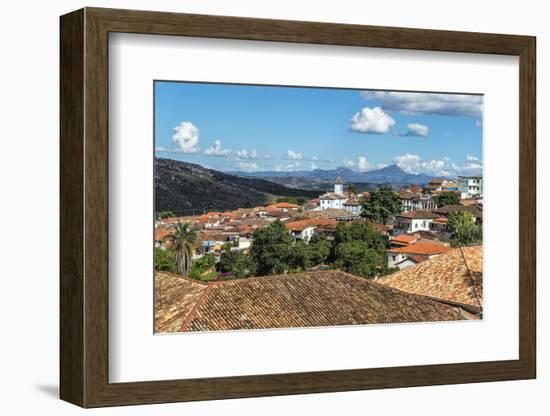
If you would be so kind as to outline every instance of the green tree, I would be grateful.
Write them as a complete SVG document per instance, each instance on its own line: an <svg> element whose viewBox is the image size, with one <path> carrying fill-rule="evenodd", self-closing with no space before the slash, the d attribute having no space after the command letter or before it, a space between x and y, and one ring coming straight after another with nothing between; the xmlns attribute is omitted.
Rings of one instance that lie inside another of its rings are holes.
<svg viewBox="0 0 550 416"><path fill-rule="evenodd" d="M154 264L155 270L159 270L171 272L175 272L175 254L174 252L156 247L154 251Z"/></svg>
<svg viewBox="0 0 550 416"><path fill-rule="evenodd" d="M293 239L284 225L280 220L276 220L268 226L257 230L254 234L252 244L250 250L250 254L257 268L256 273L259 275L279 274L287 271L291 254Z"/></svg>
<svg viewBox="0 0 550 416"><path fill-rule="evenodd" d="M349 184L347 189L348 193L354 196L356 196L358 192L356 186L353 184Z"/></svg>
<svg viewBox="0 0 550 416"><path fill-rule="evenodd" d="M339 223L336 230L334 245L334 252L333 256L336 267L351 273L372 278L387 274L392 271L388 269L385 250L388 246L388 238L375 230L367 223L363 221L354 221L350 223Z"/></svg>
<svg viewBox="0 0 550 416"><path fill-rule="evenodd" d="M369 196L363 199L361 216L370 221L386 224L388 220L401 212L401 201L397 193L390 188L380 188L380 189L370 192Z"/></svg>
<svg viewBox="0 0 550 416"><path fill-rule="evenodd" d="M313 266L313 251L309 244L305 241L298 241L294 244L290 253L289 262L289 267L290 271L295 272L299 272L304 271L308 269Z"/></svg>
<svg viewBox="0 0 550 416"><path fill-rule="evenodd" d="M314 234L310 240L309 245L311 253L311 261L313 265L317 265L322 263L326 261L329 256L331 251L332 245L325 237L319 234Z"/></svg>
<svg viewBox="0 0 550 416"><path fill-rule="evenodd" d="M377 231L367 223L363 221L353 221L348 223L340 222L337 226L335 236L335 247L343 243L348 243L356 241L361 241L366 243L367 247L378 252L383 252L388 246L388 238Z"/></svg>
<svg viewBox="0 0 550 416"><path fill-rule="evenodd" d="M207 254L200 258L194 261L190 267L188 274L191 277L201 280L211 280L217 278L217 273L213 269L215 265L215 257Z"/></svg>
<svg viewBox="0 0 550 416"><path fill-rule="evenodd" d="M362 276L375 277L377 274L378 267L382 265L382 260L379 252L369 247L367 243L363 241L353 241L339 244L336 249L336 260L335 265L342 270L353 274Z"/></svg>
<svg viewBox="0 0 550 416"><path fill-rule="evenodd" d="M196 250L199 245L199 238L196 229L189 226L189 224L179 222L176 226L175 232L171 236L173 244L173 250L175 253L175 269L178 274L183 275L187 275L191 264L191 259L192 253Z"/></svg>
<svg viewBox="0 0 550 416"><path fill-rule="evenodd" d="M171 211L161 211L163 212L158 212L156 215L157 219L171 218L175 218L177 216Z"/></svg>
<svg viewBox="0 0 550 416"><path fill-rule="evenodd" d="M452 245L455 247L459 247L477 244L482 241L482 227L475 224L473 215L469 211L463 210L452 212L449 218L448 226L452 235Z"/></svg>
<svg viewBox="0 0 550 416"><path fill-rule="evenodd" d="M433 199L437 206L440 207L447 205L456 205L460 204L460 199L457 193L453 192L443 192L438 195L434 196Z"/></svg>
<svg viewBox="0 0 550 416"><path fill-rule="evenodd" d="M218 267L221 272L231 273L236 277L241 278L251 276L255 274L255 270L256 268L253 260L250 255L248 255L240 251L231 251L227 252L223 252L220 258L220 262L218 263Z"/></svg>
<svg viewBox="0 0 550 416"><path fill-rule="evenodd" d="M279 203L284 202L297 205L302 205L305 203L306 199L307 198L301 197L280 197L276 199L276 202Z"/></svg>
<svg viewBox="0 0 550 416"><path fill-rule="evenodd" d="M234 245L234 244L228 241L229 242L225 242L222 246L222 251L226 252L231 251L231 249Z"/></svg>

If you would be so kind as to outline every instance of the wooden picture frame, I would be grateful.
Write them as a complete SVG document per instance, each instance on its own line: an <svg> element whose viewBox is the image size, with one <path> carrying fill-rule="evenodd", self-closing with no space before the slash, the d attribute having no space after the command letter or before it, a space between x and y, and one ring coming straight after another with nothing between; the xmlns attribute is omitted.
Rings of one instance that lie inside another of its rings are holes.
<svg viewBox="0 0 550 416"><path fill-rule="evenodd" d="M62 399L83 407L93 407L342 391L526 379L536 377L536 143L535 37L523 36L275 20L91 8L86 8L61 16L61 93L61 161L60 332L60 395ZM438 51L512 55L519 57L520 75L519 110L520 128L519 158L520 162L519 287L519 359L515 360L298 373L123 383L110 383L108 377L108 139L108 35L113 32L355 46Z"/></svg>

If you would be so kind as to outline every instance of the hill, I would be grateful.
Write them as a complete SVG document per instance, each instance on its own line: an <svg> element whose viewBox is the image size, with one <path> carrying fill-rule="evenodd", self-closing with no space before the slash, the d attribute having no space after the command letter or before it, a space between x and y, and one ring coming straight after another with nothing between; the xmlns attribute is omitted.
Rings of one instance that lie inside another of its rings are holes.
<svg viewBox="0 0 550 416"><path fill-rule="evenodd" d="M237 172L238 175L268 179L280 183L292 182L295 184L301 184L300 180L289 181L288 178L300 178L304 183L311 182L333 182L338 175L345 183L393 184L409 184L424 185L428 183L432 177L424 174L412 174L404 171L398 166L394 164L382 168L365 172L356 171L343 167L328 170L318 169L310 171L302 171L280 172L272 171L250 172Z"/></svg>
<svg viewBox="0 0 550 416"><path fill-rule="evenodd" d="M238 208L260 206L270 203L276 196L285 196L314 198L319 196L319 192L291 188L263 179L238 176L205 168L199 165L162 158L155 158L155 212L171 211L179 215L184 215L201 212L205 210L214 211L233 210Z"/></svg>

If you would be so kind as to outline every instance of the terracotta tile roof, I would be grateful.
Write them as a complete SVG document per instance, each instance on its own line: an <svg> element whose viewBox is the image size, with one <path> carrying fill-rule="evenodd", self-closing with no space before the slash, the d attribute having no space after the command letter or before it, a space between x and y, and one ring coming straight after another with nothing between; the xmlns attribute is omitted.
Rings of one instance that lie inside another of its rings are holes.
<svg viewBox="0 0 550 416"><path fill-rule="evenodd" d="M372 228L381 233L386 233L392 230L392 226L382 224L369 221L366 222L372 227Z"/></svg>
<svg viewBox="0 0 550 416"><path fill-rule="evenodd" d="M312 227L316 228L318 227L333 228L335 229L337 225L337 221L328 219L316 218L307 219L285 223L285 225L289 230L294 231L302 231L307 228Z"/></svg>
<svg viewBox="0 0 550 416"><path fill-rule="evenodd" d="M404 234L402 235L391 238L391 242L403 243L408 244L412 243L418 239L414 236Z"/></svg>
<svg viewBox="0 0 550 416"><path fill-rule="evenodd" d="M404 212L399 214L398 217L402 218L413 219L434 219L439 217L441 215L438 215L428 211L412 211L410 212Z"/></svg>
<svg viewBox="0 0 550 416"><path fill-rule="evenodd" d="M170 227L171 228L169 228L160 227L155 229L155 241L161 241L165 238L170 235L174 232L174 229Z"/></svg>
<svg viewBox="0 0 550 416"><path fill-rule="evenodd" d="M212 282L206 286L172 274L156 273L156 279L164 282L163 297L157 297L156 312L157 323L155 327L158 332L234 330L249 329L329 326L461 320L466 319L455 307L420 296L402 292L341 271L317 271L311 272ZM164 303L158 304L161 299Z"/></svg>
<svg viewBox="0 0 550 416"><path fill-rule="evenodd" d="M183 324L186 316L191 312L201 294L206 290L208 284L187 278L172 273L156 271L155 276L155 332L177 332Z"/></svg>
<svg viewBox="0 0 550 416"><path fill-rule="evenodd" d="M427 261L429 258L425 256L419 255L409 255L408 254L407 259L410 259L417 263L424 262L422 261Z"/></svg>
<svg viewBox="0 0 550 416"><path fill-rule="evenodd" d="M466 198L460 200L461 205L468 206L475 206L478 202L478 200L473 198Z"/></svg>
<svg viewBox="0 0 550 416"><path fill-rule="evenodd" d="M290 209L296 209L300 207L299 205L293 204L286 202L281 202L279 203L272 204L268 206L267 205L267 209L275 208L276 209L285 209L283 208Z"/></svg>
<svg viewBox="0 0 550 416"><path fill-rule="evenodd" d="M421 192L414 190L414 191L410 189L402 189L398 191L398 194L401 199L409 199L418 198L422 196Z"/></svg>
<svg viewBox="0 0 550 416"><path fill-rule="evenodd" d="M435 255L448 252L452 250L452 248L441 244L437 244L429 242L417 242L400 247L388 249L387 252L395 253L423 255Z"/></svg>
<svg viewBox="0 0 550 416"><path fill-rule="evenodd" d="M319 199L322 200L345 200L346 198L342 195L337 194L333 193L326 193L328 194L321 195Z"/></svg>
<svg viewBox="0 0 550 416"><path fill-rule="evenodd" d="M464 305L479 311L483 308L483 287L482 283L483 271L482 267L483 261L483 246L474 246L456 249L444 254L377 280L377 283L410 293L426 296L459 305Z"/></svg>

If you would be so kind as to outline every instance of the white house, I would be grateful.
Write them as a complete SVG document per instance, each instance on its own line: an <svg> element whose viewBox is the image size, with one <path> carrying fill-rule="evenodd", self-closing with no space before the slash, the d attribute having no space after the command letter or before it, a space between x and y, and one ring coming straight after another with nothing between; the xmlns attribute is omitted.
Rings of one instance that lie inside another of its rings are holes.
<svg viewBox="0 0 550 416"><path fill-rule="evenodd" d="M409 212L404 212L395 217L393 234L396 236L407 233L413 233L419 231L430 231L430 226L434 219L440 216L428 211L413 211Z"/></svg>
<svg viewBox="0 0 550 416"><path fill-rule="evenodd" d="M430 242L418 242L399 247L397 247L386 250L386 252L388 263L388 267L396 267L403 269L414 265L449 251L453 249L446 245L432 243Z"/></svg>
<svg viewBox="0 0 550 416"><path fill-rule="evenodd" d="M343 182L339 176L336 180L334 187L334 192L324 194L319 197L320 203L320 210L333 209L344 209L344 203L348 200L344 195L343 186Z"/></svg>
<svg viewBox="0 0 550 416"><path fill-rule="evenodd" d="M482 197L483 193L483 176L458 176L458 190L461 196L461 199L470 198L478 198Z"/></svg>
<svg viewBox="0 0 550 416"><path fill-rule="evenodd" d="M400 197L402 205L402 211L406 212L417 211L429 211L437 208L437 206L431 195L423 194L404 193L400 193Z"/></svg>
<svg viewBox="0 0 550 416"><path fill-rule="evenodd" d="M351 213L358 215L360 215L362 207L360 203L357 201L347 200L343 205L343 209Z"/></svg>
<svg viewBox="0 0 550 416"><path fill-rule="evenodd" d="M286 223L286 227L287 227L291 235L296 239L303 240L309 242L313 236L317 227L315 220L309 219L305 219L307 220L302 220Z"/></svg>

